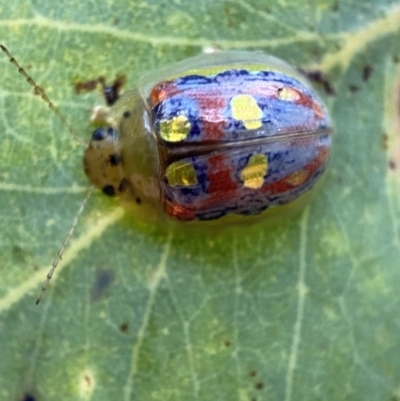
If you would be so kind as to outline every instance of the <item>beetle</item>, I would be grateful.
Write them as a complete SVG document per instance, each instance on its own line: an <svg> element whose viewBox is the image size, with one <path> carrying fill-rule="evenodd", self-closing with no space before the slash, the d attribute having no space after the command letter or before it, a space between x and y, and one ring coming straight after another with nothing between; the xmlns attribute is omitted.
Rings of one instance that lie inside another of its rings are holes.
<svg viewBox="0 0 400 401"><path fill-rule="evenodd" d="M219 219L227 215L243 216L258 215L267 209L291 203L312 188L326 168L332 144L332 127L325 108L307 80L295 69L281 60L261 52L241 51L220 51L215 53L196 56L174 64L146 75L138 81L136 88L123 94L106 114L102 126L95 130L84 156L84 170L91 182L109 196L118 196L126 203L135 203L139 214L159 215L167 215L173 219L187 222Z"/></svg>
<svg viewBox="0 0 400 401"><path fill-rule="evenodd" d="M136 87L119 96L120 80L112 87L103 86L103 91L110 106L107 110L99 109L92 119L99 125L94 131L83 157L84 170L90 181L108 196L117 196L140 218L165 216L185 223L223 220L233 216L233 221L243 221L252 216L263 216L265 210L276 210L294 202L312 189L326 169L331 151L333 128L325 107L305 76L284 61L257 51L218 51L193 57L144 75L137 83ZM75 132L44 92L16 61L4 46L0 45L1 49L75 137ZM43 285L36 302L40 302L87 200L88 195L81 205L75 219Z"/></svg>

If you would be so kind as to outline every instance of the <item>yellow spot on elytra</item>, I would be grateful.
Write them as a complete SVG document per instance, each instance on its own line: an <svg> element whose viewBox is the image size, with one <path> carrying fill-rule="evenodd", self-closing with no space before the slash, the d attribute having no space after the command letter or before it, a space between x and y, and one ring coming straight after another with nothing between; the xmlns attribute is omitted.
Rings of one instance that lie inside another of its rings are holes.
<svg viewBox="0 0 400 401"><path fill-rule="evenodd" d="M160 124L160 135L165 141L170 142L179 142L187 138L191 128L190 122L186 116L180 115L168 120L162 120Z"/></svg>
<svg viewBox="0 0 400 401"><path fill-rule="evenodd" d="M307 171L303 170L299 170L292 174L288 177L286 178L286 182L294 186L297 186L303 184L307 179L309 175L309 174Z"/></svg>
<svg viewBox="0 0 400 401"><path fill-rule="evenodd" d="M253 154L250 158L246 166L242 171L240 175L245 187L253 189L261 188L264 182L264 178L267 172L268 168L268 162L267 157L263 154Z"/></svg>
<svg viewBox="0 0 400 401"><path fill-rule="evenodd" d="M283 87L278 90L278 93L279 99L287 101L295 101L300 99L300 97L298 91L294 89L287 87Z"/></svg>
<svg viewBox="0 0 400 401"><path fill-rule="evenodd" d="M189 186L194 185L198 183L197 176L196 172L193 166L189 163L185 161L178 161L173 163L166 168L166 172L165 174L169 185L174 187L179 186Z"/></svg>
<svg viewBox="0 0 400 401"><path fill-rule="evenodd" d="M256 129L261 127L262 123L261 121L263 114L255 99L250 95L246 95L242 94L236 96L231 99L231 104L232 116L237 120L241 120L246 129Z"/></svg>

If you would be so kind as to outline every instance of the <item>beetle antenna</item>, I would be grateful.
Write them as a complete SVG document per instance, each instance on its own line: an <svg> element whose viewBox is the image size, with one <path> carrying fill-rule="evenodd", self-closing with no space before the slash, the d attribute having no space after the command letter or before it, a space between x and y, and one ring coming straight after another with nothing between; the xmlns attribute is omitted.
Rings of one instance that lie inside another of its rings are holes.
<svg viewBox="0 0 400 401"><path fill-rule="evenodd" d="M46 279L43 284L39 293L36 300L36 306L40 302L44 294L56 268L58 264L61 259L65 249L69 241L73 234L73 232L78 221L80 215L83 211L87 202L94 190L94 186L88 187L88 192L81 204L76 214L72 224L70 228L67 233L66 237L56 257L52 264L51 268L47 275Z"/></svg>
<svg viewBox="0 0 400 401"><path fill-rule="evenodd" d="M35 95L40 95L41 97L62 123L68 130L79 144L84 144L75 131L51 100L48 97L43 88L40 87L28 74L20 65L4 45L0 44L1 49L9 59L9 60L18 71L34 89Z"/></svg>

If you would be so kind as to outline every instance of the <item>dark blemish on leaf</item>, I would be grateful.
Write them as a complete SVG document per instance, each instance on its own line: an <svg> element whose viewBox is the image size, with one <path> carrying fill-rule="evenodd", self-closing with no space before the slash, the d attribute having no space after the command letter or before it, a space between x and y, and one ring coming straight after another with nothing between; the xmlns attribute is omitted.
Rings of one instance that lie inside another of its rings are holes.
<svg viewBox="0 0 400 401"><path fill-rule="evenodd" d="M95 79L93 79L85 81L77 81L74 85L74 89L77 94L79 94L82 92L89 92L95 90L99 82L99 78Z"/></svg>
<svg viewBox="0 0 400 401"><path fill-rule="evenodd" d="M331 9L333 12L337 12L339 9L339 5L336 1L334 4L333 2Z"/></svg>
<svg viewBox="0 0 400 401"><path fill-rule="evenodd" d="M118 154L111 154L113 155L109 155L109 161L112 166L118 166L121 162L121 156Z"/></svg>
<svg viewBox="0 0 400 401"><path fill-rule="evenodd" d="M227 339L224 343L224 344L226 347L230 347L232 345L230 341L228 340Z"/></svg>
<svg viewBox="0 0 400 401"><path fill-rule="evenodd" d="M359 89L359 86L352 84L350 84L349 87L350 92L354 93L359 91L360 87Z"/></svg>
<svg viewBox="0 0 400 401"><path fill-rule="evenodd" d="M255 388L258 390L262 390L264 388L264 384L263 382L259 382L255 384Z"/></svg>
<svg viewBox="0 0 400 401"><path fill-rule="evenodd" d="M252 397L251 400L252 401L257 401L256 397Z"/></svg>
<svg viewBox="0 0 400 401"><path fill-rule="evenodd" d="M130 113L129 111L125 111L123 114L124 119L125 118L129 118L131 114Z"/></svg>
<svg viewBox="0 0 400 401"><path fill-rule="evenodd" d="M329 81L326 75L322 73L322 72L318 70L310 71L306 71L300 68L300 72L304 74L310 80L315 83L322 85L326 93L331 96L335 96L336 95L336 91L335 90Z"/></svg>
<svg viewBox="0 0 400 401"><path fill-rule="evenodd" d="M128 322L124 322L120 324L119 328L120 332L125 333L128 331L129 327Z"/></svg>
<svg viewBox="0 0 400 401"><path fill-rule="evenodd" d="M396 65L397 64L400 62L400 56L398 55L394 55L393 57L393 61Z"/></svg>
<svg viewBox="0 0 400 401"><path fill-rule="evenodd" d="M16 261L22 262L26 262L26 259L27 253L23 248L18 245L14 245L12 249L13 257Z"/></svg>
<svg viewBox="0 0 400 401"><path fill-rule="evenodd" d="M362 80L367 83L373 71L373 67L369 65L368 65L363 68Z"/></svg>
<svg viewBox="0 0 400 401"><path fill-rule="evenodd" d="M138 205L142 203L142 202L141 198L137 197L135 200L135 201Z"/></svg>
<svg viewBox="0 0 400 401"><path fill-rule="evenodd" d="M383 149L386 150L388 149L388 142L389 138L387 134L385 133L383 133L382 136L381 144Z"/></svg>
<svg viewBox="0 0 400 401"><path fill-rule="evenodd" d="M238 8L237 4L233 2L227 1L224 6L224 11L226 18L226 24L228 28L236 28L243 24L246 20L245 14L241 12Z"/></svg>
<svg viewBox="0 0 400 401"><path fill-rule="evenodd" d="M249 374L250 377L255 377L257 375L257 371L254 369L250 371Z"/></svg>
<svg viewBox="0 0 400 401"><path fill-rule="evenodd" d="M24 394L24 395L21 401L36 401L36 398L31 394L28 393Z"/></svg>
<svg viewBox="0 0 400 401"><path fill-rule="evenodd" d="M119 25L120 21L120 19L118 18L114 18L113 23L113 25Z"/></svg>
<svg viewBox="0 0 400 401"><path fill-rule="evenodd" d="M114 280L114 276L112 272L107 270L100 270L96 272L96 277L95 282L91 290L91 295L90 297L92 302L95 302L99 300L104 294L106 290L110 287Z"/></svg>
<svg viewBox="0 0 400 401"><path fill-rule="evenodd" d="M388 164L390 169L392 170L396 170L396 166L397 168L395 161L391 160L390 159Z"/></svg>
<svg viewBox="0 0 400 401"><path fill-rule="evenodd" d="M81 381L80 388L82 392L86 395L88 395L92 392L95 385L95 380L93 374L90 370L86 369L82 374L80 379ZM88 397L84 397L82 398L86 398Z"/></svg>

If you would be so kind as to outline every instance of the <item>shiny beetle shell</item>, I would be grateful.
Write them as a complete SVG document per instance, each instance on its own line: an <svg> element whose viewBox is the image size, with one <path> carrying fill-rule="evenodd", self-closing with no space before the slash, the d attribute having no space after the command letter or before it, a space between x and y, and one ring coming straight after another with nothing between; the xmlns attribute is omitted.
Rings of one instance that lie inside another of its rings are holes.
<svg viewBox="0 0 400 401"><path fill-rule="evenodd" d="M303 75L283 61L259 52L230 51L200 55L174 64L140 78L136 88L125 93L109 110L103 126L95 131L84 156L85 171L91 181L108 195L121 197L125 202L136 206L139 216L165 214L180 221L213 220L226 215L246 216L259 214L269 208L289 204L310 190L325 171L331 150L331 124L325 108Z"/></svg>

